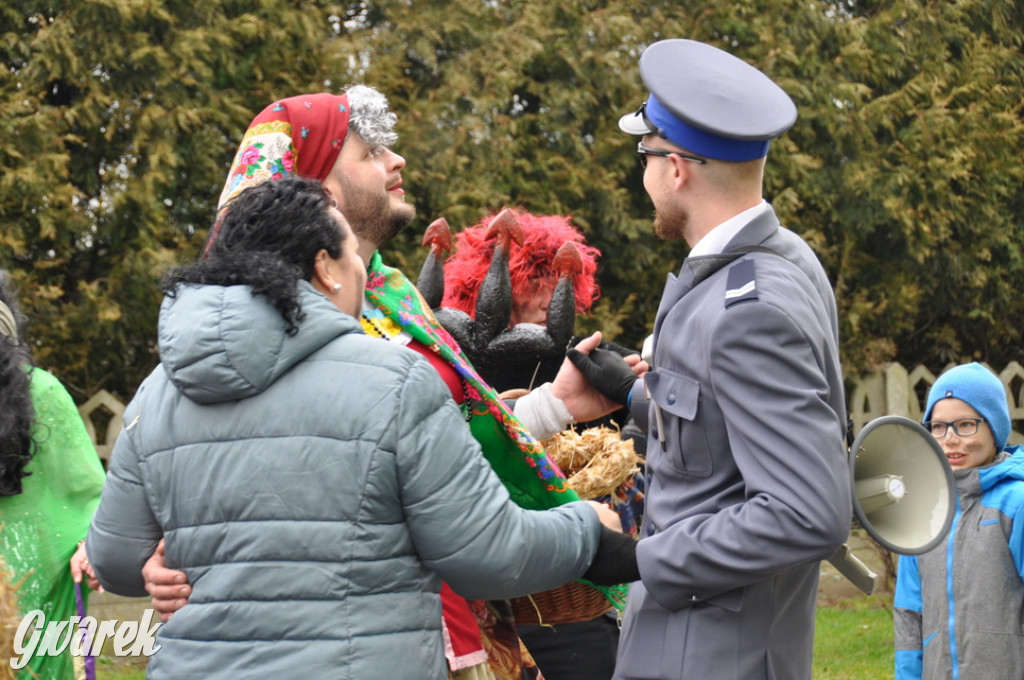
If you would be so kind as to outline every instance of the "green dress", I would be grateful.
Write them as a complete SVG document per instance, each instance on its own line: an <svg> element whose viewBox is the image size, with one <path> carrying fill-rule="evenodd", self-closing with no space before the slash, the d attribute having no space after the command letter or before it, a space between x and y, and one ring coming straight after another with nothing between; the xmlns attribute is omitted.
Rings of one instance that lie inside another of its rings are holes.
<svg viewBox="0 0 1024 680"><path fill-rule="evenodd" d="M43 610L46 622L64 620L76 614L74 587L68 561L86 534L90 520L98 504L104 479L104 473L94 447L71 397L57 379L44 370L33 368L31 372L30 393L37 417L31 433L36 445L35 454L25 469L33 474L23 479L23 492L15 496L0 497L0 552L16 587L21 613ZM66 652L58 657L34 657L18 677L45 680L70 680L74 677L71 655Z"/></svg>

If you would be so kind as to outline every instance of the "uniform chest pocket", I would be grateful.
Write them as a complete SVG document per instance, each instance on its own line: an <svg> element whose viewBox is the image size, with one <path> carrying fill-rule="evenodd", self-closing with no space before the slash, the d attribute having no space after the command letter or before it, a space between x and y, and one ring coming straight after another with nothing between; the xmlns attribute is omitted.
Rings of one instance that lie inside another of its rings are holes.
<svg viewBox="0 0 1024 680"><path fill-rule="evenodd" d="M662 422L657 427L664 427L661 435L664 439L662 454L669 465L685 475L705 477L712 473L712 462L710 450L700 412L700 385L697 381L666 369L648 372L644 380L653 401L662 411ZM651 422L658 423L652 415Z"/></svg>

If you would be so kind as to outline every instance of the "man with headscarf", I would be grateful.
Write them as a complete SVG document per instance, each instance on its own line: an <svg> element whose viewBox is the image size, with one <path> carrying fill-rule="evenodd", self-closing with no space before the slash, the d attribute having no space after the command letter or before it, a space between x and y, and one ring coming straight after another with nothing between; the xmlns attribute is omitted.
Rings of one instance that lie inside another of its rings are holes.
<svg viewBox="0 0 1024 680"><path fill-rule="evenodd" d="M362 322L365 333L404 345L426 357L444 379L486 457L518 505L536 509L553 507L577 498L556 467L549 462L538 440L563 428L571 420L590 420L620 407L600 393L567 362L554 381L533 391L525 403L534 420L525 427L480 377L447 332L438 324L417 290L401 271L384 265L378 250L411 222L416 212L405 200L401 175L406 160L390 148L398 140L393 128L397 120L382 92L357 84L341 95L323 93L295 96L272 103L253 119L240 144L219 201L219 214L246 187L294 174L319 180L337 203L357 238L358 252L368 267ZM538 676L528 653L523 652L505 603L468 602L446 587L442 591L447 655L452 670L476 673L472 677L516 680ZM162 570L157 560L145 571L156 609L170 613L184 604L189 591L181 573ZM616 365L620 370L641 372L645 366L636 359ZM577 346L587 353L601 342L599 333ZM210 242L217 238L216 224Z"/></svg>

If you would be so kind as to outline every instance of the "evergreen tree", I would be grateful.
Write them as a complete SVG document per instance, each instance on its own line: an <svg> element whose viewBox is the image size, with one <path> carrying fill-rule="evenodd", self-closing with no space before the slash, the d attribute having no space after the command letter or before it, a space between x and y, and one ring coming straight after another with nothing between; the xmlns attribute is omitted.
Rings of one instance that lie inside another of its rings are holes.
<svg viewBox="0 0 1024 680"><path fill-rule="evenodd" d="M800 111L795 127L772 145L766 176L766 194L785 224L805 237L819 253L834 283L840 308L844 365L853 375L893 360L909 365L925 362L937 370L947 362L979 359L998 365L1024 358L1021 337L1024 232L1013 206L1021 200L1022 102L1021 4L978 0L956 3L804 3L785 0L637 5L623 1L554 3L458 1L372 4L352 31L331 44L348 78L381 85L402 115L400 151L407 156L410 192L424 222L444 214L457 229L508 203L539 212L569 213L603 252L599 274L604 297L593 320L581 320L581 328L602 328L636 348L650 329L666 272L678 270L686 244L657 242L650 226L651 206L634 159L635 140L617 131L617 118L646 95L636 68L645 45L665 37L687 37L713 43L762 68L791 93ZM398 244L396 258L413 272L423 256L416 232Z"/></svg>
<svg viewBox="0 0 1024 680"><path fill-rule="evenodd" d="M109 0L67 3L4 0L0 7L0 220L0 263L20 281L38 362L58 375L78 398L85 397L103 387L127 399L156 362L155 346L159 275L166 266L194 257L212 219L216 199L242 131L252 114L272 98L322 86L323 68L317 51L338 32L325 3L261 2L216 1L197 3L177 0Z"/></svg>
<svg viewBox="0 0 1024 680"><path fill-rule="evenodd" d="M645 46L659 39L683 36L716 44L763 69L792 95L800 111L796 126L771 145L765 193L785 224L807 238L824 262L839 299L844 366L851 376L890 360L939 368L950 361L980 359L997 366L1024 358L1020 321L1024 314L1024 231L1021 227L1023 62L1022 1L970 0L954 3L762 0L726 3L496 0L350 2L101 0L67 3L0 0L0 263L20 280L39 362L59 375L80 399L103 387L127 400L154 364L158 282L163 267L193 258L201 246L235 148L250 118L275 98L362 82L384 90L400 117L398 152L407 157L406 190L420 217L386 251L387 259L414 275L426 254L419 244L426 223L444 215L457 231L505 205L571 216L603 254L599 274L603 295L593 319L580 319L579 330L600 328L623 345L638 347L651 328L666 273L678 270L687 245L657 241L632 138L617 131L617 119L647 95L636 66Z"/></svg>

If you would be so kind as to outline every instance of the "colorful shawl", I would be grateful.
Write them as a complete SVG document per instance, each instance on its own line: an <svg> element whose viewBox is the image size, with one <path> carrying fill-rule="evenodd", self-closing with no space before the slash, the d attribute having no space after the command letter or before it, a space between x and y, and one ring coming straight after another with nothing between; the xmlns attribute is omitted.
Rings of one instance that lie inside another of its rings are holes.
<svg viewBox="0 0 1024 680"><path fill-rule="evenodd" d="M541 444L527 431L490 386L481 379L453 338L439 323L415 286L399 270L383 265L379 252L375 252L368 268L366 299L370 304L363 307L362 325L368 335L390 339L403 332L430 349L452 366L464 382L468 420L472 435L480 443L484 457L495 471L516 504L527 509L547 509L580 499L558 467L549 460ZM531 677L537 670L532 657L515 634L514 620L508 603L469 601L469 605L481 626L483 644L489 655L488 665L498 678ZM622 612L628 591L625 585L599 588L612 606Z"/></svg>
<svg viewBox="0 0 1024 680"><path fill-rule="evenodd" d="M465 382L470 413L469 425L474 436L481 445L484 455L507 489L516 504L529 509L547 509L580 499L556 465L549 460L542 447L529 433L492 389L478 375L453 338L438 322L415 286L399 270L384 266L379 253L374 253L368 271L366 298L377 312L364 312L363 325L368 334L387 337L400 329L429 348L451 365Z"/></svg>
<svg viewBox="0 0 1024 680"><path fill-rule="evenodd" d="M301 176L322 181L327 177L335 162L347 135L349 116L347 95L319 93L286 98L272 103L253 119L240 144L218 203L220 208L243 190L269 179L278 179L293 172Z"/></svg>

